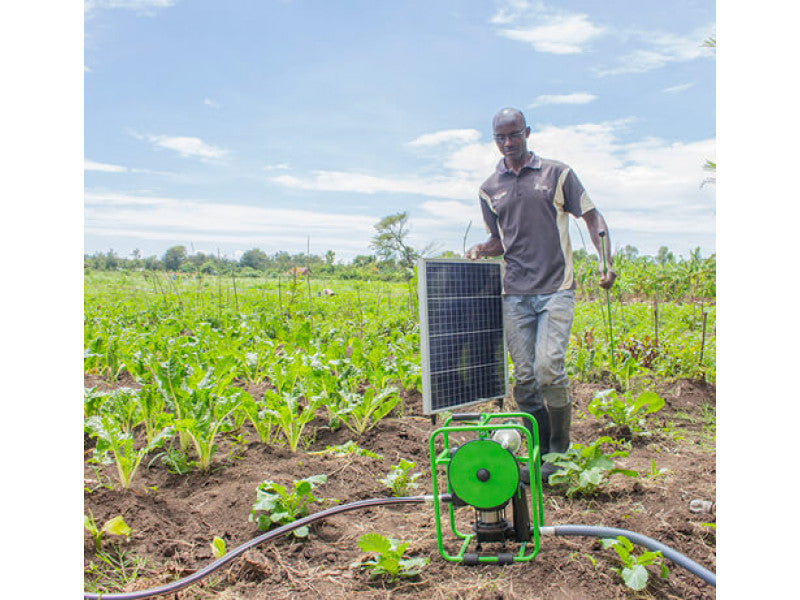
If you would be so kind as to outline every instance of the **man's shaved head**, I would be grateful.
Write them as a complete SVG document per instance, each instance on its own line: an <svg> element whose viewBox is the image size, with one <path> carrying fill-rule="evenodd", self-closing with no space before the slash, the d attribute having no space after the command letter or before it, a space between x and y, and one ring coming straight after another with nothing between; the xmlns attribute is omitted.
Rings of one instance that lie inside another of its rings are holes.
<svg viewBox="0 0 800 600"><path fill-rule="evenodd" d="M492 124L495 129L502 124L513 124L518 128L524 128L527 126L525 118L523 114L520 110L513 108L503 108L494 116Z"/></svg>

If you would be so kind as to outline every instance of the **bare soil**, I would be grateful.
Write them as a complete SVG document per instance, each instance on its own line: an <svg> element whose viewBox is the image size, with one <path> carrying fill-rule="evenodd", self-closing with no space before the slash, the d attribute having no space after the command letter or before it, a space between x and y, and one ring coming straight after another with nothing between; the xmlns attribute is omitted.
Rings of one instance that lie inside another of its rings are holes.
<svg viewBox="0 0 800 600"><path fill-rule="evenodd" d="M168 597L184 599L419 598L524 599L716 598L715 588L668 560L669 578L661 580L655 567L644 592L632 593L612 568L620 566L614 550L604 550L597 539L543 536L539 553L532 562L507 566L485 565L469 567L443 560L438 554L433 509L428 503L374 508L337 515L315 524L305 541L288 536L252 549L209 578ZM324 472L329 480L316 490L318 495L344 503L391 495L379 481L400 458L416 461L420 486L414 493L431 493L428 441L435 426L423 413L419 394L405 398L404 415L387 418L355 442L362 447L383 455L383 460L351 455L343 458L308 453L353 439L349 429L330 430L321 416L310 424L315 439L305 449L292 454L284 445L264 446L248 428L222 439L211 474L172 475L159 460L145 459L130 491L114 490L115 466L85 467L84 506L100 523L120 513L133 531L128 542L105 536L102 547L126 551L128 574L135 558L146 559L134 580L105 591L114 592L149 589L184 577L214 561L210 544L215 535L224 538L229 551L262 534L248 518L258 484L267 479L291 485L291 481ZM633 443L629 457L617 459L617 466L649 473L652 459L667 475L658 478L613 476L607 488L592 498L567 498L563 491L544 486L545 525L580 524L618 527L652 537L715 572L716 562L715 512L695 513L690 510L691 499L716 501L715 431L707 425L715 407L715 388L709 384L682 380L658 388L667 405L652 417L653 436ZM393 584L373 579L350 564L364 557L357 545L358 538L369 531L412 542L407 554L431 558L418 577ZM588 444L604 433L596 419L585 410L594 393L607 385L574 383L573 441ZM111 383L86 375L85 387L137 387L128 379ZM84 566L99 564L88 532L84 539ZM469 407L469 411L497 412L496 404ZM312 514L337 503L312 505ZM455 541L445 523L445 543ZM250 394L264 393L257 385L249 385ZM90 457L91 440L86 440L86 457ZM506 400L506 410L514 410L514 401ZM458 509L469 516L471 508Z"/></svg>

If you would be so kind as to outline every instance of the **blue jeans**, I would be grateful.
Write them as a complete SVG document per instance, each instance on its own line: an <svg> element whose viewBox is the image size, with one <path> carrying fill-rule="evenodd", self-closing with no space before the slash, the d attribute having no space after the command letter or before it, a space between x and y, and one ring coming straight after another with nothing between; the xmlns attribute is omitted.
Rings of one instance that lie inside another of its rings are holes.
<svg viewBox="0 0 800 600"><path fill-rule="evenodd" d="M565 358L573 319L575 302L573 290L563 290L551 294L533 295L506 295L503 299L503 307L506 336L509 353L513 362L515 379L514 398L521 411L533 413L545 406L549 408L565 408L570 404L569 383L565 369Z"/></svg>

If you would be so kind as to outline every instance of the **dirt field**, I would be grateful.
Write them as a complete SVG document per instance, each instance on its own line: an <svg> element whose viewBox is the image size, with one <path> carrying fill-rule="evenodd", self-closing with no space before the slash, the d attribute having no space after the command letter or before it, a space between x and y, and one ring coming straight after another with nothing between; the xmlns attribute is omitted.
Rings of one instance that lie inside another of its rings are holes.
<svg viewBox="0 0 800 600"><path fill-rule="evenodd" d="M716 598L714 587L667 560L670 573L664 581L653 567L647 588L639 594L628 589L612 568L620 566L616 553L590 538L543 536L539 555L531 562L502 567L491 565L468 567L444 561L438 554L432 505L417 504L394 507L376 507L338 515L314 525L306 541L288 537L254 548L199 584L167 597L185 599L288 598L426 598L524 599ZM225 438L217 452L212 474L171 475L157 459L148 470L146 457L129 493L107 488L114 479L114 464L97 471L86 465L84 511L91 509L98 523L120 513L133 531L129 541L121 543L131 566L135 557L146 558L135 581L107 592L148 589L186 576L214 561L209 543L216 535L225 539L229 551L263 533L248 518L258 484L266 479L286 483L315 474L328 474L327 483L317 488L317 494L343 503L391 495L379 481L400 458L416 461L421 494L431 492L428 441L434 426L422 412L420 396L414 395L405 400L405 416L388 418L356 442L364 448L383 455L383 461L352 455L344 458L290 452L284 447ZM659 478L613 476L607 489L593 498L567 498L563 492L544 487L545 525L580 524L618 527L652 537L715 572L716 556L715 513L693 513L689 508L691 499L716 501L715 433L713 416L716 400L714 386L680 380L658 390L668 404L652 418L657 431L644 442L635 442L628 458L617 459L617 466L648 473L653 458L666 475ZM411 541L409 555L430 557L430 562L417 578L390 585L349 566L363 556L356 540L367 531ZM573 441L587 444L602 434L598 421L585 410L595 391L605 387L598 384L574 384ZM321 418L312 423L317 436L306 450L315 451L353 439L345 427L332 432ZM84 535L84 566L97 562L91 537ZM106 388L110 385L87 375L85 387ZM102 541L106 549L117 543L111 535ZM469 409L496 412L494 404ZM312 514L334 504L311 506ZM243 439L258 440L245 427ZM113 386L136 386L123 380ZM260 389L252 386L247 389L256 396ZM513 410L513 401L506 401L506 410ZM453 536L446 527L445 541ZM86 440L87 457L92 443Z"/></svg>

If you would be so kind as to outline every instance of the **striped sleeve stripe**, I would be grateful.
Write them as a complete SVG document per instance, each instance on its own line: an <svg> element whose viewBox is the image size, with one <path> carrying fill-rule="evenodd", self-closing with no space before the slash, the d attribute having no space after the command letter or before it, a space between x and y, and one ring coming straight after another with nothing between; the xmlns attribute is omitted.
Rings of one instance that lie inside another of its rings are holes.
<svg viewBox="0 0 800 600"><path fill-rule="evenodd" d="M487 207L491 210L493 214L498 215L493 205L491 197L481 188L479 191L480 198L486 203Z"/></svg>
<svg viewBox="0 0 800 600"><path fill-rule="evenodd" d="M564 193L563 186L570 169L566 168L560 175L556 187L556 192L554 196L553 203L556 210L556 221L563 260L564 262L564 277L558 290L570 289L572 285L573 276L572 253L568 229L569 223L569 219L568 215L564 210Z"/></svg>
<svg viewBox="0 0 800 600"><path fill-rule="evenodd" d="M596 208L588 196L585 191L581 194L580 202L581 214L585 214L587 212Z"/></svg>

